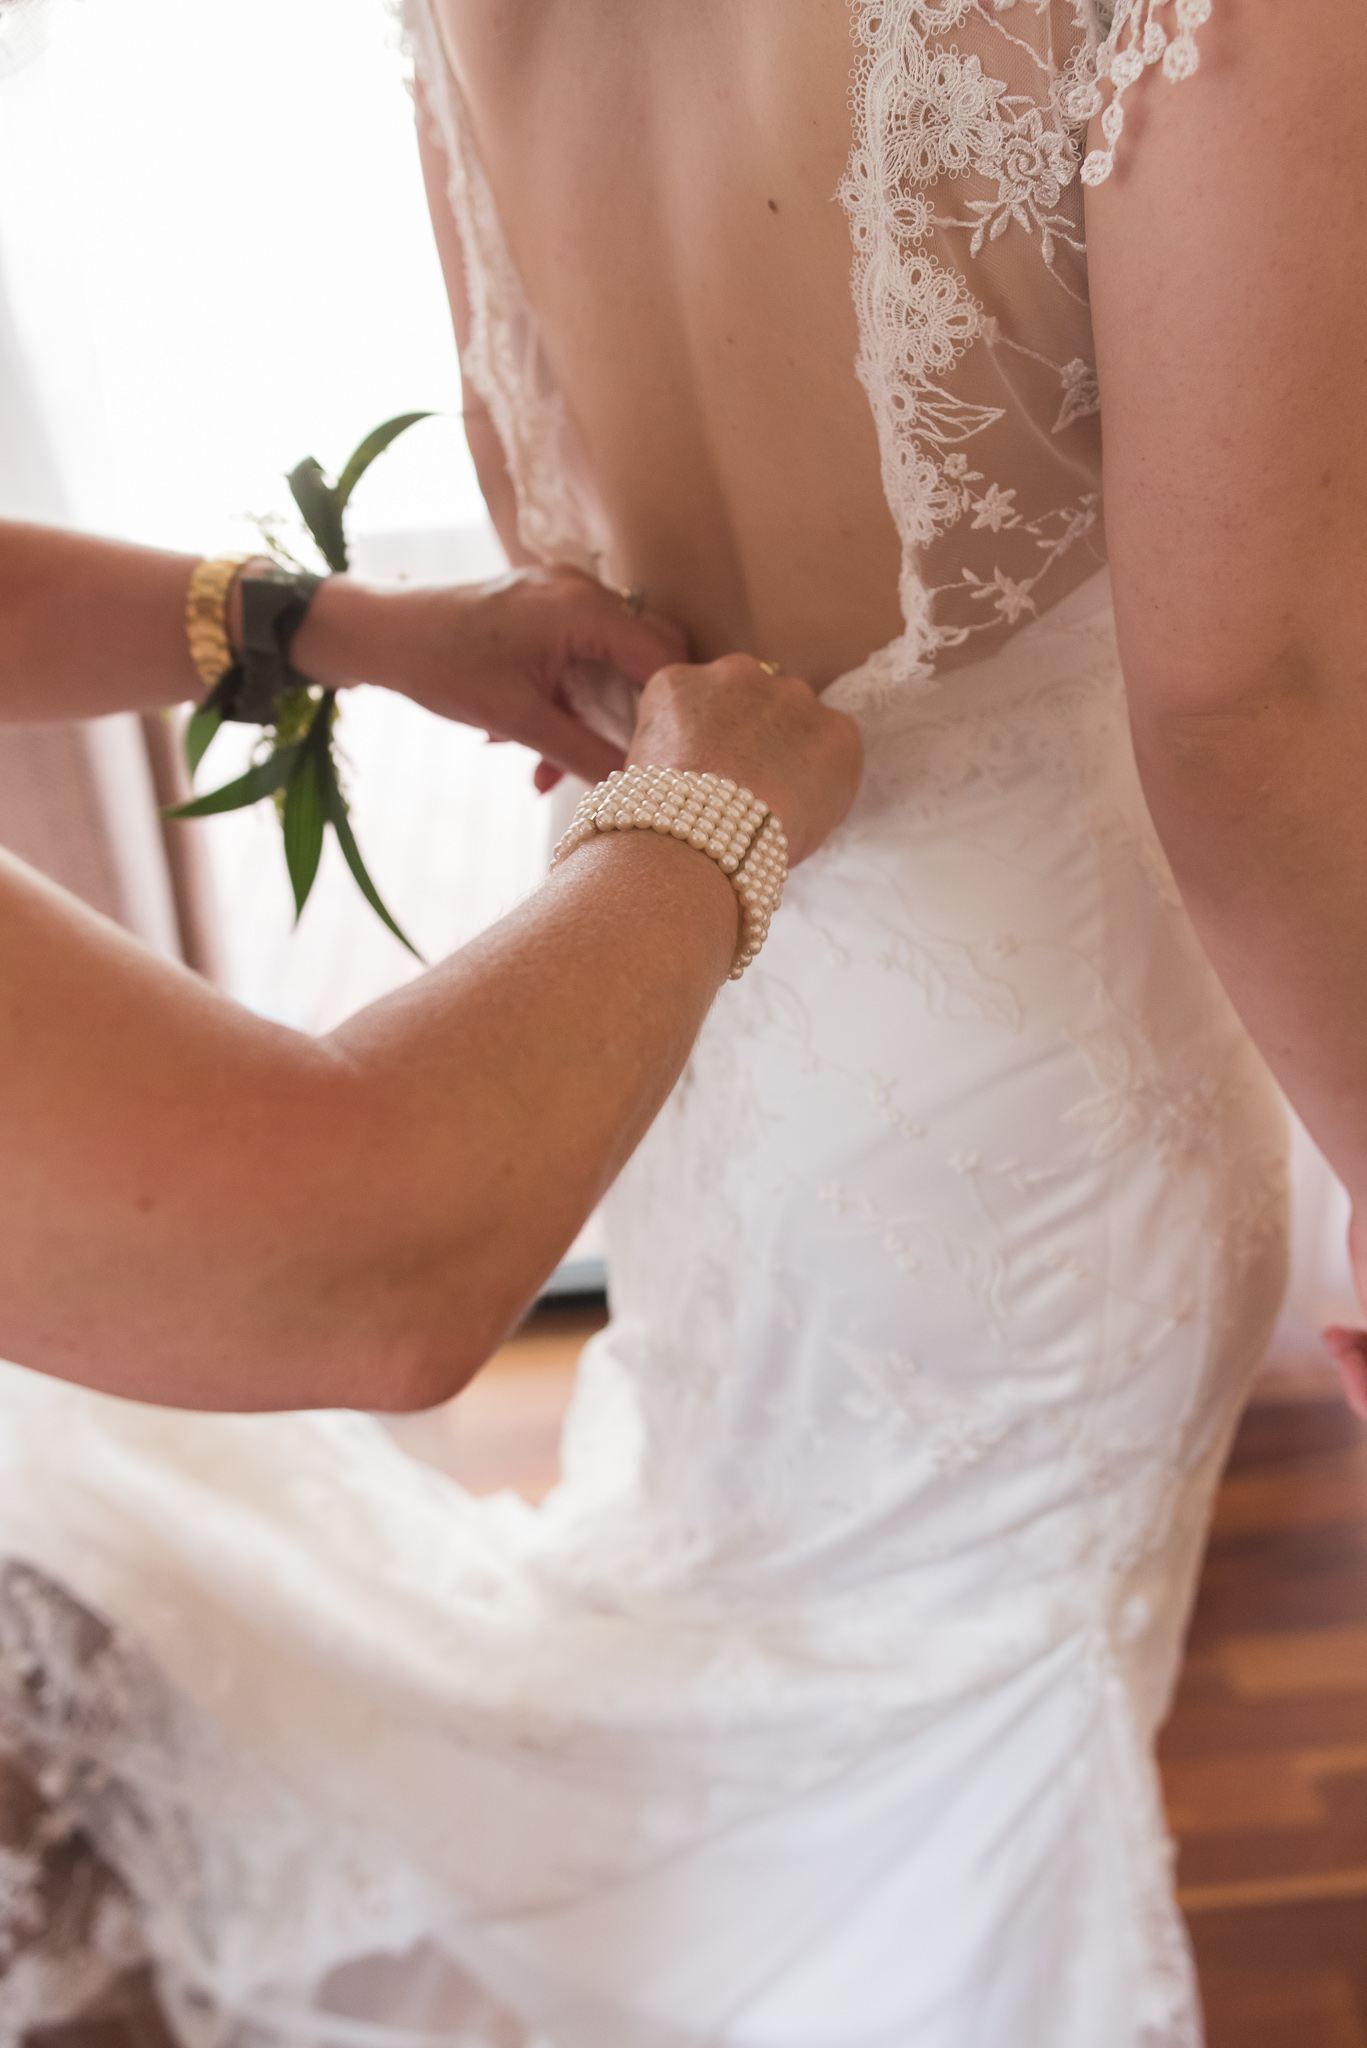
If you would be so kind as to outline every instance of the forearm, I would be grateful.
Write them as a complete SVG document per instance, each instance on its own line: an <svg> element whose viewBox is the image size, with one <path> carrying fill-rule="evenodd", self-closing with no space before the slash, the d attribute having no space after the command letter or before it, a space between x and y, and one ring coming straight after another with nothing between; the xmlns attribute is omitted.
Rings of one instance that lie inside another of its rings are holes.
<svg viewBox="0 0 1367 2048"><path fill-rule="evenodd" d="M299 673L331 688L370 682L401 692L431 711L520 742L592 782L621 764L620 752L584 727L559 701L563 676L578 661L605 662L639 683L687 650L682 635L666 620L624 608L620 596L569 570L507 576L479 585L382 591L340 575L324 578L290 644L290 662ZM159 707L203 696L206 685L191 661L185 627L185 600L196 559L47 529L0 522L0 721L80 718ZM223 617L231 647L240 645L241 590L235 579L227 593Z"/></svg>
<svg viewBox="0 0 1367 2048"><path fill-rule="evenodd" d="M0 1015L0 1220L7 1278L0 1296L0 1355L134 1398L194 1407L423 1406L456 1391L487 1356L566 1247L671 1088L736 945L736 897L715 863L672 841L634 832L583 848L514 916L420 982L372 1007L321 1044L248 1016L28 880L14 884L3 939L28 971L10 983Z"/></svg>
<svg viewBox="0 0 1367 2048"><path fill-rule="evenodd" d="M190 656L184 618L187 589L197 558L39 526L0 521L0 719L37 721L100 716L116 711L153 709L203 696L205 686ZM409 615L418 618L420 595L378 593L343 577L324 581L292 643L292 658L302 672L331 686L371 680L403 687ZM240 596L234 583L225 608L225 623L234 646L240 630ZM448 593L445 626L449 662L458 593ZM477 605L468 607L472 628Z"/></svg>
<svg viewBox="0 0 1367 2048"><path fill-rule="evenodd" d="M1232 999L1288 1096L1358 1202L1367 1199L1367 962L1359 940L1367 925L1367 869L1362 828L1362 765L1367 759L1367 677L1283 658L1258 686L1217 708L1180 712L1131 702L1137 755L1152 814L1202 942Z"/></svg>
<svg viewBox="0 0 1367 2048"><path fill-rule="evenodd" d="M374 1286L399 1270L412 1291L413 1345L402 1374L406 1402L444 1399L475 1371L521 1313L624 1164L671 1090L734 954L738 920L735 894L717 866L692 850L649 833L605 837L578 851L520 911L407 990L361 1013L330 1040L367 1093L384 1149L372 1157L350 1274L369 1255ZM352 1314L360 1318L373 1283L361 1280Z"/></svg>
<svg viewBox="0 0 1367 2048"><path fill-rule="evenodd" d="M95 717L122 710L150 710L203 693L186 640L183 605L195 558L17 522L0 521L0 720L38 721Z"/></svg>

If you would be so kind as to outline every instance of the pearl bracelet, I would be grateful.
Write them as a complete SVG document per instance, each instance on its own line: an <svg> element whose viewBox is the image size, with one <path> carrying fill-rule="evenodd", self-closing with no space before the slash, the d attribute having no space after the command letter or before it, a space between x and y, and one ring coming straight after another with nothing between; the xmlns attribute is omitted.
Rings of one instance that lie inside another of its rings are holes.
<svg viewBox="0 0 1367 2048"><path fill-rule="evenodd" d="M735 981L758 954L780 902L787 873L787 841L777 818L748 790L716 775L644 766L615 771L583 796L570 826L552 854L552 869L599 833L636 829L653 830L685 841L714 860L728 876L741 904L740 936L729 978Z"/></svg>

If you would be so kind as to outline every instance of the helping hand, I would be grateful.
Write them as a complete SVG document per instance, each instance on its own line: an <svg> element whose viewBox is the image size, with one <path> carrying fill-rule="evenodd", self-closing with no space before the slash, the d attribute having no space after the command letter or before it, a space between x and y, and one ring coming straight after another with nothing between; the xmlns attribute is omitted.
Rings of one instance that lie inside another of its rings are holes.
<svg viewBox="0 0 1367 2048"><path fill-rule="evenodd" d="M593 783L623 763L620 749L585 727L567 706L563 694L566 671L580 663L607 665L641 686L665 663L687 657L687 640L682 630L656 613L634 610L620 594L571 569L521 569L480 590L478 606L469 612L462 652L461 709L408 690L429 708L484 726L492 739L512 739L539 751L544 758L535 780L543 791L560 778L544 768L570 770Z"/></svg>
<svg viewBox="0 0 1367 2048"><path fill-rule="evenodd" d="M324 682L367 681L391 687L439 715L485 729L493 739L514 740L541 753L552 768L537 771L538 787L548 787L562 768L595 782L623 763L620 750L590 731L566 708L562 694L566 671L578 663L607 664L641 685L663 665L687 656L683 631L656 613L633 611L621 594L570 568L517 570L491 583L397 592L368 590L339 577L322 586L293 646L293 659L303 672Z"/></svg>
<svg viewBox="0 0 1367 2048"><path fill-rule="evenodd" d="M774 675L748 655L731 655L705 665L665 667L649 681L641 700L639 719L628 757L630 763L715 773L752 790L777 815L788 841L789 866L795 866L816 849L844 817L858 790L864 765L859 727L847 715L823 705L807 683L789 675Z"/></svg>

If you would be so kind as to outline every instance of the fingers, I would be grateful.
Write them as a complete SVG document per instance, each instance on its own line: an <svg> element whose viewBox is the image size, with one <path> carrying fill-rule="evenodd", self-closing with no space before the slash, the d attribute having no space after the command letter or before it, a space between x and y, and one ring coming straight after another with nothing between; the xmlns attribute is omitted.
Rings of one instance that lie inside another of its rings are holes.
<svg viewBox="0 0 1367 2048"><path fill-rule="evenodd" d="M591 731L558 705L546 702L539 709L533 730L525 734L524 743L539 750L545 758L542 767L549 765L555 780L560 779L554 771L568 771L591 783L596 783L625 764L621 750ZM543 790L553 786L553 782L543 782L539 768L535 778L537 788Z"/></svg>
<svg viewBox="0 0 1367 2048"><path fill-rule="evenodd" d="M542 759L538 763L533 775L533 784L539 794L547 794L563 780L565 772L546 759Z"/></svg>
<svg viewBox="0 0 1367 2048"><path fill-rule="evenodd" d="M844 714L825 707L806 683L795 677L770 674L762 663L746 655L731 655L705 665L672 665L654 675L642 695L640 718L628 757L635 762L718 773L757 793L782 821L793 867L823 843L848 810L862 775L862 745L857 726Z"/></svg>
<svg viewBox="0 0 1367 2048"><path fill-rule="evenodd" d="M1367 1332L1340 1326L1331 1326L1322 1332L1323 1341L1339 1370L1348 1404L1357 1415L1367 1421Z"/></svg>
<svg viewBox="0 0 1367 2048"><path fill-rule="evenodd" d="M703 665L694 665L697 672L706 673L726 687L760 686L797 687L809 696L816 697L809 683L776 664L769 663L745 653L730 653ZM687 665L675 664L688 671Z"/></svg>
<svg viewBox="0 0 1367 2048"><path fill-rule="evenodd" d="M582 594L582 632L591 644L592 658L609 662L634 682L643 684L662 667L688 660L688 639L682 628L661 614L650 609L634 612L620 593L595 584L587 584Z"/></svg>

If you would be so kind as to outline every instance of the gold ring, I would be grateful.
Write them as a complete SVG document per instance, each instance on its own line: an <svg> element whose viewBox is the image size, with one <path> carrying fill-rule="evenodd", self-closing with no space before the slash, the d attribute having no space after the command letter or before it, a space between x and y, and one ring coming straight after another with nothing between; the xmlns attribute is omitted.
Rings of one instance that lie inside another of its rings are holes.
<svg viewBox="0 0 1367 2048"><path fill-rule="evenodd" d="M762 660L758 664L765 673L771 676L776 676L782 672L781 664L777 662Z"/></svg>
<svg viewBox="0 0 1367 2048"><path fill-rule="evenodd" d="M638 616L643 612L645 605L645 592L641 587L618 587L618 594L631 615Z"/></svg>

